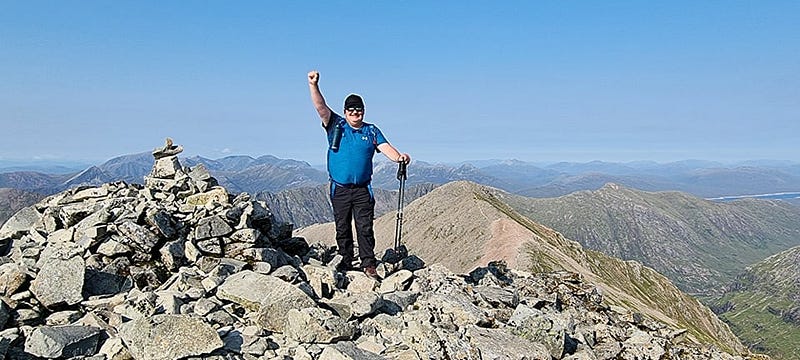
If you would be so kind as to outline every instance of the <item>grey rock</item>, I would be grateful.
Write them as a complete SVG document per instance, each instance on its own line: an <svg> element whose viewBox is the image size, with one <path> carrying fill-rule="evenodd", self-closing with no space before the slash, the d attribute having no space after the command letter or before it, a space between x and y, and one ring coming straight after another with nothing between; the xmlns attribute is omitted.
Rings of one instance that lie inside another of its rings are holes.
<svg viewBox="0 0 800 360"><path fill-rule="evenodd" d="M199 220L195 228L194 237L197 240L202 240L211 238L222 237L230 234L234 231L229 224L220 216L211 216Z"/></svg>
<svg viewBox="0 0 800 360"><path fill-rule="evenodd" d="M158 231L164 238L169 239L173 239L176 235L176 231L174 227L173 220L169 213L162 209L150 211L145 218L146 221L149 225L158 230Z"/></svg>
<svg viewBox="0 0 800 360"><path fill-rule="evenodd" d="M337 283L334 270L328 267L313 265L304 265L302 269L308 282L314 290L318 297L330 298L332 296Z"/></svg>
<svg viewBox="0 0 800 360"><path fill-rule="evenodd" d="M45 320L45 324L50 326L67 325L71 324L78 320L83 316L81 312L73 310L66 310L64 311L56 312L49 315Z"/></svg>
<svg viewBox="0 0 800 360"><path fill-rule="evenodd" d="M362 293L346 296L337 296L331 299L322 300L321 302L333 309L339 316L345 320L350 320L356 318L360 318L374 314L379 309L383 306L383 299L375 293Z"/></svg>
<svg viewBox="0 0 800 360"><path fill-rule="evenodd" d="M206 238L208 239L196 240L195 244L197 247L203 254L217 256L223 256L223 243L221 238Z"/></svg>
<svg viewBox="0 0 800 360"><path fill-rule="evenodd" d="M25 283L28 277L26 273L25 268L15 263L0 264L0 296L5 295L11 295L17 292Z"/></svg>
<svg viewBox="0 0 800 360"><path fill-rule="evenodd" d="M194 313L200 316L205 316L215 310L219 308L220 304L211 299L201 298L194 305Z"/></svg>
<svg viewBox="0 0 800 360"><path fill-rule="evenodd" d="M0 239L17 238L21 237L25 233L35 224L40 221L42 216L33 206L29 206L20 210L5 222L0 229Z"/></svg>
<svg viewBox="0 0 800 360"><path fill-rule="evenodd" d="M503 306L507 307L516 308L519 303L519 296L514 292L504 288L485 286L476 286L473 290L477 293L486 301L491 305L495 307Z"/></svg>
<svg viewBox="0 0 800 360"><path fill-rule="evenodd" d="M222 326L230 326L235 325L236 319L224 310L218 310L206 315L206 319L212 323Z"/></svg>
<svg viewBox="0 0 800 360"><path fill-rule="evenodd" d="M119 334L133 357L137 359L160 360L170 360L207 354L223 346L223 342L214 330L207 324L198 318L184 315L154 315L154 316L132 321L124 324Z"/></svg>
<svg viewBox="0 0 800 360"><path fill-rule="evenodd" d="M383 305L381 309L384 312L388 314L393 315L403 311L417 300L419 293L411 291L398 291L389 293L383 294Z"/></svg>
<svg viewBox="0 0 800 360"><path fill-rule="evenodd" d="M132 251L130 247L126 245L113 240L109 240L102 243L98 248L97 253L101 254L108 257L114 257L131 253Z"/></svg>
<svg viewBox="0 0 800 360"><path fill-rule="evenodd" d="M63 206L59 210L59 217L61 222L65 228L68 228L79 223L85 218L95 212L96 204L90 203L85 203L80 203Z"/></svg>
<svg viewBox="0 0 800 360"><path fill-rule="evenodd" d="M4 329L6 323L11 316L10 309L8 305L6 304L4 300L0 299L0 329Z"/></svg>
<svg viewBox="0 0 800 360"><path fill-rule="evenodd" d="M292 283L296 281L301 278L301 272L293 266L289 265L284 265L272 271L271 275L280 279L287 282Z"/></svg>
<svg viewBox="0 0 800 360"><path fill-rule="evenodd" d="M411 255L401 260L401 264L400 268L410 271L414 271L422 269L425 265L424 261L415 255Z"/></svg>
<svg viewBox="0 0 800 360"><path fill-rule="evenodd" d="M12 359L9 357L7 357L9 348L10 348L12 343L16 342L20 337L18 328L12 328L6 330L0 331L0 359Z"/></svg>
<svg viewBox="0 0 800 360"><path fill-rule="evenodd" d="M257 244L260 240L262 236L261 232L259 230L250 228L246 228L235 231L230 237L230 241L232 242L250 244L251 246Z"/></svg>
<svg viewBox="0 0 800 360"><path fill-rule="evenodd" d="M127 221L118 225L117 230L124 236L120 237L122 243L130 246L146 254L150 254L156 246L159 240L158 236L154 233L146 228L139 225L131 221Z"/></svg>
<svg viewBox="0 0 800 360"><path fill-rule="evenodd" d="M323 350L319 357L319 360L377 360L384 359L384 357L359 348L352 342L347 341L343 341L327 347Z"/></svg>
<svg viewBox="0 0 800 360"><path fill-rule="evenodd" d="M167 157L175 157L183 151L183 147L179 145L174 145L172 138L166 138L164 147L155 148L152 152L153 157L157 160Z"/></svg>
<svg viewBox="0 0 800 360"><path fill-rule="evenodd" d="M117 337L113 337L106 340L101 347L97 355L104 355L106 360L133 360L133 357L125 346L121 338Z"/></svg>
<svg viewBox="0 0 800 360"><path fill-rule="evenodd" d="M170 314L174 315L180 313L181 306L183 305L183 301L181 300L182 294L174 291L165 291L158 291L155 293L156 297L155 305L156 305L156 313Z"/></svg>
<svg viewBox="0 0 800 360"><path fill-rule="evenodd" d="M107 186L102 186L100 187L95 187L89 188L76 192L72 197L72 201L79 202L87 199L98 198L102 198L107 197L109 193Z"/></svg>
<svg viewBox="0 0 800 360"><path fill-rule="evenodd" d="M133 280L129 275L122 275L127 272L130 262L124 256L116 259L102 269L99 270L91 268L86 268L84 286L84 293L87 297L99 295L109 295L124 292L130 290L134 285Z"/></svg>
<svg viewBox="0 0 800 360"><path fill-rule="evenodd" d="M213 179L211 175L203 164L198 164L190 169L189 174L188 174L191 179L198 182L204 182Z"/></svg>
<svg viewBox="0 0 800 360"><path fill-rule="evenodd" d="M181 170L181 166L177 157L178 156L168 156L156 159L154 166L150 174L151 177L162 179L173 179L177 173Z"/></svg>
<svg viewBox="0 0 800 360"><path fill-rule="evenodd" d="M101 329L92 327L68 325L52 327L48 326L43 326L36 329L26 338L25 345L25 351L33 355L45 358L69 358L77 356L86 356L96 354Z"/></svg>
<svg viewBox="0 0 800 360"><path fill-rule="evenodd" d="M282 250L271 248L250 248L243 252L243 257L248 260L260 262L268 262L272 268L276 269L280 267L291 263L290 258Z"/></svg>
<svg viewBox="0 0 800 360"><path fill-rule="evenodd" d="M330 343L338 341L351 339L355 333L355 326L352 324L324 309L313 307L301 309L291 309L288 311L285 331L286 336L291 339L305 343Z"/></svg>
<svg viewBox="0 0 800 360"><path fill-rule="evenodd" d="M75 305L84 299L82 293L84 282L85 264L83 258L79 256L75 256L65 259L55 256L44 259L37 277L31 282L30 289L40 303L47 307L52 307L60 304Z"/></svg>
<svg viewBox="0 0 800 360"><path fill-rule="evenodd" d="M475 326L467 327L466 335L469 339L471 344L473 344L481 350L481 357L489 359L551 359L550 351L543 345L514 335L503 329L499 329L483 328Z"/></svg>
<svg viewBox="0 0 800 360"><path fill-rule="evenodd" d="M185 249L183 241L178 240L166 243L159 251L160 256L161 260L168 269L174 270L182 266L186 263Z"/></svg>
<svg viewBox="0 0 800 360"><path fill-rule="evenodd" d="M405 290L407 286L413 278L413 273L407 270L400 270L381 281L380 288L380 293L387 293L389 292Z"/></svg>
<svg viewBox="0 0 800 360"><path fill-rule="evenodd" d="M566 327L561 319L547 316L540 310L520 304L515 310L509 321L509 325L513 327L512 332L516 335L528 340L544 344L553 358L562 358L565 349L567 338Z"/></svg>
<svg viewBox="0 0 800 360"><path fill-rule="evenodd" d="M300 309L315 306L315 302L307 294L295 287L275 277L256 273L249 270L245 270L229 277L217 290L217 298L234 302L251 312L258 313L257 324L271 331L282 332L285 326L287 314L290 309Z"/></svg>

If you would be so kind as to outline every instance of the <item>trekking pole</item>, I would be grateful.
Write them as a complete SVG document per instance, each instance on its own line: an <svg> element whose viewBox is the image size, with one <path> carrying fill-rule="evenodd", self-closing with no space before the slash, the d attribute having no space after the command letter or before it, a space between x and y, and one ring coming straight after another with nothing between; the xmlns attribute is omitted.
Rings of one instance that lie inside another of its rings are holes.
<svg viewBox="0 0 800 360"><path fill-rule="evenodd" d="M401 244L402 229L404 198L404 193L405 181L407 177L407 170L406 172L407 165L405 162L401 162L398 169L397 174L397 178L400 182L398 197L398 205L396 226L396 230L394 246L395 251L397 251Z"/></svg>

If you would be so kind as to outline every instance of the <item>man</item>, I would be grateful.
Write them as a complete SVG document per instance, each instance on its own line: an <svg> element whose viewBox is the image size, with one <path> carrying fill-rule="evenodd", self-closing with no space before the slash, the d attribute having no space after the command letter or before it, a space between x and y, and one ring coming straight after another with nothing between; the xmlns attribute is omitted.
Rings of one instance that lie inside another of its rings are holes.
<svg viewBox="0 0 800 360"><path fill-rule="evenodd" d="M344 258L338 270L347 270L352 268L354 247L351 221L355 218L359 255L363 271L371 277L377 278L376 266L377 262L374 252L375 242L373 228L373 222L375 202L371 186L373 156L376 151L382 153L391 161L408 164L412 160L408 154L401 153L387 141L381 132L375 125L364 122L365 109L363 99L359 96L351 93L344 102L344 118L333 112L326 102L319 88L319 72L312 71L307 74L312 102L319 115L328 137L327 167L330 180L330 194L336 225L336 237L338 253Z"/></svg>

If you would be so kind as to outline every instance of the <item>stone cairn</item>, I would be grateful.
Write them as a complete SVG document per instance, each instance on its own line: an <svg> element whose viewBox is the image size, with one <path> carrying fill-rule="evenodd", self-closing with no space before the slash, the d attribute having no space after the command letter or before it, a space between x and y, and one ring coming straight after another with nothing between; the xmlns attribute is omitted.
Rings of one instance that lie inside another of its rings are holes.
<svg viewBox="0 0 800 360"><path fill-rule="evenodd" d="M426 267L418 257L391 254L379 265L380 282L356 271L337 273L333 248L307 244L304 239L292 237L292 225L275 223L268 208L245 193L232 196L201 165L184 169L176 156L183 150L168 140L165 146L154 151L155 165L143 185L119 182L67 190L20 211L0 229L0 359L272 359L746 359L686 341L685 330L673 329L621 308L605 306L597 290L574 273L530 274L506 269L503 263L494 263L465 275L456 275L437 265Z"/></svg>

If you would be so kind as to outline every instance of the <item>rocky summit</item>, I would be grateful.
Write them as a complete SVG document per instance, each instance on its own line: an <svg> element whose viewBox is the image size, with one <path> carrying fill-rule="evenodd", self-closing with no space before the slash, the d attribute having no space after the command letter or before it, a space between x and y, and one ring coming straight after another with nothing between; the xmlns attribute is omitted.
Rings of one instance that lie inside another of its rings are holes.
<svg viewBox="0 0 800 360"><path fill-rule="evenodd" d="M379 265L379 281L357 271L337 272L335 250L323 245L309 246L303 238L292 237L292 225L276 222L267 206L244 193L233 197L200 165L186 169L176 158L181 149L170 142L153 152L156 163L142 185L117 182L95 187L78 187L49 197L15 214L0 230L0 359L384 359L746 359L748 355L728 354L710 346L688 341L685 329L676 329L620 307L606 305L598 290L575 273L562 272L532 274L509 269L500 261L459 276L438 265L426 267L416 256L391 256Z"/></svg>

